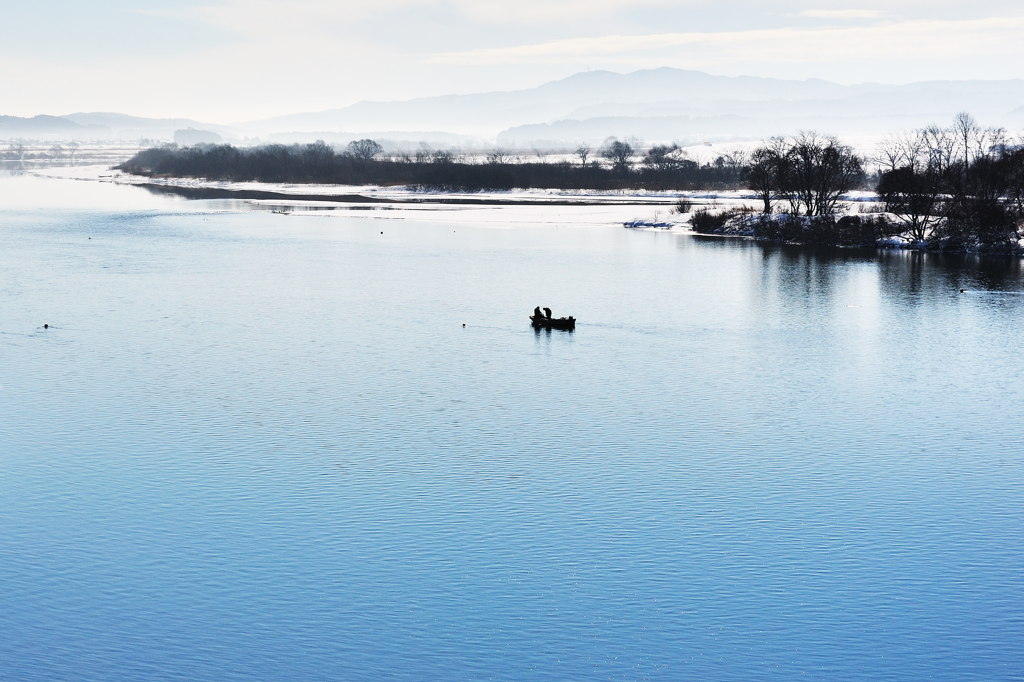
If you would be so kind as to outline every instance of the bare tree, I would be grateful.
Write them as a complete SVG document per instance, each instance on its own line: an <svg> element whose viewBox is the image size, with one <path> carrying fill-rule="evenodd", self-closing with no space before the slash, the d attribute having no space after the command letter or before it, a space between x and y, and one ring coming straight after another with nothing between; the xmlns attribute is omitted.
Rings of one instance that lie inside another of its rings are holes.
<svg viewBox="0 0 1024 682"><path fill-rule="evenodd" d="M757 148L751 153L746 169L745 176L751 190L755 192L762 203L762 212L769 215L773 210L773 203L781 193L786 172L786 156L787 148L785 139L780 137L772 137L765 144Z"/></svg>
<svg viewBox="0 0 1024 682"><path fill-rule="evenodd" d="M382 152L383 148L379 143L371 139L358 139L350 142L347 147L348 153L353 157L361 161L369 161Z"/></svg>
<svg viewBox="0 0 1024 682"><path fill-rule="evenodd" d="M415 153L415 161L418 163L426 163L430 161L434 152L426 142L420 142Z"/></svg>
<svg viewBox="0 0 1024 682"><path fill-rule="evenodd" d="M621 141L613 137L609 137L605 142L601 149L601 156L612 163L613 169L624 172L629 170L634 152L634 148L629 143Z"/></svg>
<svg viewBox="0 0 1024 682"><path fill-rule="evenodd" d="M876 189L887 211L907 228L906 237L914 241L924 240L944 219L956 138L952 130L933 126L908 133L889 137L880 147L878 159L884 169Z"/></svg>
<svg viewBox="0 0 1024 682"><path fill-rule="evenodd" d="M444 165L453 163L455 159L454 152L447 150L436 150L431 155L430 159L432 163Z"/></svg>
<svg viewBox="0 0 1024 682"><path fill-rule="evenodd" d="M820 135L813 131L805 131L798 134L789 141L785 157L782 190L794 213L804 212L809 216L822 216L834 214L842 195L854 188L864 177L862 163L851 147L842 144L834 137Z"/></svg>
<svg viewBox="0 0 1024 682"><path fill-rule="evenodd" d="M513 156L507 149L501 148L494 148L487 153L486 157L489 164L498 165L506 165L512 162Z"/></svg>
<svg viewBox="0 0 1024 682"><path fill-rule="evenodd" d="M677 144L670 145L655 145L649 149L643 160L644 165L656 170L663 171L679 166L682 160L681 150Z"/></svg>
<svg viewBox="0 0 1024 682"><path fill-rule="evenodd" d="M574 151L575 155L580 159L581 167L585 167L587 163L587 160L591 153L592 149L590 145L585 143L579 143Z"/></svg>

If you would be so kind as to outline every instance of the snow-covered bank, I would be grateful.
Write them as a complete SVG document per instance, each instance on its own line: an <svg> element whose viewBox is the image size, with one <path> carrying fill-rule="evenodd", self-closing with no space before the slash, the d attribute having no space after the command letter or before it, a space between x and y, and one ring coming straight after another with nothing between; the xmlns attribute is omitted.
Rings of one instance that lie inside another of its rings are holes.
<svg viewBox="0 0 1024 682"><path fill-rule="evenodd" d="M250 208L294 215L355 215L372 218L399 219L405 217L491 224L520 223L593 225L623 225L652 229L686 229L687 217L673 212L681 198L698 206L731 207L750 204L755 198L748 192L737 191L715 192L644 191L576 191L533 189L477 192L451 192L425 191L408 187L386 187L366 185L317 185L290 183L233 182L185 178L154 178L129 174L103 166L71 166L42 169L34 173L38 176L129 185L172 195L244 204Z"/></svg>

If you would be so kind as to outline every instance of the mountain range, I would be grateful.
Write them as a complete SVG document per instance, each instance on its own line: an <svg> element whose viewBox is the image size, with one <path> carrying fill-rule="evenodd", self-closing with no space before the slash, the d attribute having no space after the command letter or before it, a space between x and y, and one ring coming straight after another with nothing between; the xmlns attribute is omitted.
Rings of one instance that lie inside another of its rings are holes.
<svg viewBox="0 0 1024 682"><path fill-rule="evenodd" d="M945 124L959 111L969 111L982 124L1018 129L1024 125L1024 80L927 81L902 85L874 84L844 85L827 81L717 76L695 71L661 68L622 74L606 71L587 71L528 89L430 97L388 102L365 101L341 108L223 125L184 119L151 119L111 113L85 113L27 118L0 116L0 138L33 137L88 139L171 139L176 130L191 128L214 132L229 140L298 141L320 138L341 143L357 137L373 137L406 143L422 140L449 145L472 141L514 147L599 142L611 135L641 138L648 142L755 139L810 128L839 135L877 135L934 123Z"/></svg>

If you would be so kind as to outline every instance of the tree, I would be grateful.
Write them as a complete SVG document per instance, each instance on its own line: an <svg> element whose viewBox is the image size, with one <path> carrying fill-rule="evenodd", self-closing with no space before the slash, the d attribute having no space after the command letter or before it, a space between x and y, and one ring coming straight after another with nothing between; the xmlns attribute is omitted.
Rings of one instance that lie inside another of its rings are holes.
<svg viewBox="0 0 1024 682"><path fill-rule="evenodd" d="M309 179L324 181L331 167L335 157L333 149L321 139L314 142L306 145L302 149L302 158L305 168L305 174ZM226 145L213 148L218 149L223 147L225 159L230 158L228 149L237 155L237 149Z"/></svg>
<svg viewBox="0 0 1024 682"><path fill-rule="evenodd" d="M613 169L622 172L628 172L630 168L632 158L634 153L634 149L629 143L621 141L613 137L609 137L605 142L601 150L602 157L611 162Z"/></svg>
<svg viewBox="0 0 1024 682"><path fill-rule="evenodd" d="M773 209L773 203L781 192L783 179L786 173L786 149L785 140L780 137L769 138L767 143L755 149L750 155L750 160L745 169L744 176L751 190L755 192L762 203L762 212L769 215Z"/></svg>
<svg viewBox="0 0 1024 682"><path fill-rule="evenodd" d="M952 131L932 126L911 133L892 137L883 142L878 159L883 169L876 190L885 205L885 210L906 227L906 237L913 241L923 241L945 219L946 203L949 194L955 141Z"/></svg>
<svg viewBox="0 0 1024 682"><path fill-rule="evenodd" d="M835 137L821 135L812 131L805 131L798 134L786 143L787 147L783 162L781 181L781 191L788 201L794 214L803 212L809 216L826 216L835 214L841 196L852 189L865 178L861 161L849 146L841 144Z"/></svg>
<svg viewBox="0 0 1024 682"><path fill-rule="evenodd" d="M501 148L495 148L487 153L486 157L489 164L498 165L508 165L512 160L512 154L507 149Z"/></svg>
<svg viewBox="0 0 1024 682"><path fill-rule="evenodd" d="M683 159L681 157L681 151L678 145L673 144L671 145L656 145L651 147L644 157L643 163L648 167L658 171L663 171L678 167Z"/></svg>
<svg viewBox="0 0 1024 682"><path fill-rule="evenodd" d="M592 149L590 145L585 143L580 143L574 150L575 155L580 159L581 167L586 167L588 157L591 153Z"/></svg>
<svg viewBox="0 0 1024 682"><path fill-rule="evenodd" d="M435 164L446 165L452 164L454 161L454 154L448 150L436 150L431 155L431 162Z"/></svg>
<svg viewBox="0 0 1024 682"><path fill-rule="evenodd" d="M383 147L377 142L371 139L358 139L350 142L347 147L347 151L351 156L360 161L370 161L383 151Z"/></svg>

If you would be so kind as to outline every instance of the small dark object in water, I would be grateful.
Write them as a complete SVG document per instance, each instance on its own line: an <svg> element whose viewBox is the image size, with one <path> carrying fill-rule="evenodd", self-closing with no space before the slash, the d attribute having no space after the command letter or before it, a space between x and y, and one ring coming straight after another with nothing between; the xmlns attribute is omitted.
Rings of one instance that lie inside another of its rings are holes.
<svg viewBox="0 0 1024 682"><path fill-rule="evenodd" d="M466 327L466 323L462 323L462 327L464 328Z"/></svg>
<svg viewBox="0 0 1024 682"><path fill-rule="evenodd" d="M966 293L966 290L964 289L960 289L960 293Z"/></svg>
<svg viewBox="0 0 1024 682"><path fill-rule="evenodd" d="M543 316L530 316L532 326L536 329L544 328L549 329L574 330L576 320L572 316L560 318L555 318Z"/></svg>
<svg viewBox="0 0 1024 682"><path fill-rule="evenodd" d="M48 329L49 327L48 323L44 323L43 327L44 329Z"/></svg>

